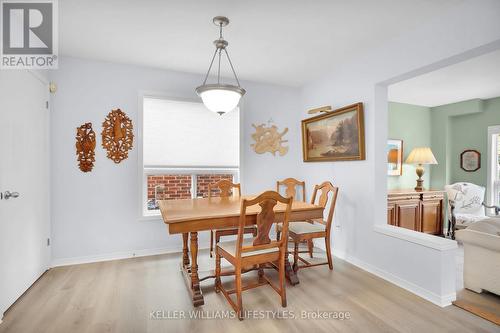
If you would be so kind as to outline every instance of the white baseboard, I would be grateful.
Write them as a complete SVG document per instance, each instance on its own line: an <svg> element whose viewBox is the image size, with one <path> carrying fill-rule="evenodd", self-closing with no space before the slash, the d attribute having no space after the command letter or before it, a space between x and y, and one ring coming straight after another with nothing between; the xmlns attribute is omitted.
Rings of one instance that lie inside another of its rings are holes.
<svg viewBox="0 0 500 333"><path fill-rule="evenodd" d="M411 282L401 278L358 259L348 255L344 252L333 248L333 255L358 267L387 281L416 295L441 307L445 307L451 305L452 301L456 300L456 293L454 292L450 294L442 296L434 293ZM325 244L321 241L315 242L315 246L325 251Z"/></svg>
<svg viewBox="0 0 500 333"><path fill-rule="evenodd" d="M456 293L454 292L450 294L442 296L428 290L388 272L378 268L372 265L353 257L349 256L344 256L344 260L368 272L377 276L424 299L432 303L441 307L445 307L451 305L452 301L456 300Z"/></svg>
<svg viewBox="0 0 500 333"><path fill-rule="evenodd" d="M348 255L342 251L334 249L333 254L337 257L400 287L441 307L449 306L456 298L456 293L443 296L438 295L411 282L401 278L358 259ZM118 252L100 255L56 259L52 260L51 267L55 267L107 261L124 259L163 254L176 253L180 252L178 248L159 248L157 249L146 249L135 251ZM315 246L325 251L324 242L315 242ZM201 250L209 247L200 247Z"/></svg>
<svg viewBox="0 0 500 333"><path fill-rule="evenodd" d="M141 257L164 254L177 253L183 251L176 247L177 248L166 248L146 249L134 251L117 252L98 255L75 257L65 258L61 258L53 259L51 263L51 267L55 267L82 264L99 262L126 259L137 257ZM204 247L199 247L200 250L204 249Z"/></svg>

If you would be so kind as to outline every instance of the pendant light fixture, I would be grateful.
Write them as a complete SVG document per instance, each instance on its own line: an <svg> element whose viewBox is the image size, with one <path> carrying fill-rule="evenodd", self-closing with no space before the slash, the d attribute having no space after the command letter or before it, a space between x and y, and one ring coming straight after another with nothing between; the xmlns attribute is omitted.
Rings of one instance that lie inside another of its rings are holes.
<svg viewBox="0 0 500 333"><path fill-rule="evenodd" d="M219 38L213 42L216 48L214 53L208 70L202 85L196 88L196 92L201 98L204 104L208 109L221 115L236 108L241 98L246 92L240 85L239 81L228 53L227 50L228 42L222 37L222 28L229 24L229 18L222 16L213 17L213 23L220 28ZM230 65L231 69L236 80L237 85L225 84L221 83L220 73L221 59L223 51L224 52ZM217 78L217 83L207 84L207 80L216 57L218 57Z"/></svg>

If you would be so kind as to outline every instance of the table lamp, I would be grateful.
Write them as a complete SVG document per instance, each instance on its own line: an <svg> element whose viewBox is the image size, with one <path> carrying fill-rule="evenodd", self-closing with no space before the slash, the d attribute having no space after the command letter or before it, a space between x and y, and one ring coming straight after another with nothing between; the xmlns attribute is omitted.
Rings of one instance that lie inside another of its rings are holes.
<svg viewBox="0 0 500 333"><path fill-rule="evenodd" d="M429 147L415 147L410 153L408 157L404 163L411 164L417 164L416 173L418 175L417 184L415 188L416 191L424 191L423 185L423 181L422 177L425 171L423 165L431 164L438 164L438 163L431 150Z"/></svg>

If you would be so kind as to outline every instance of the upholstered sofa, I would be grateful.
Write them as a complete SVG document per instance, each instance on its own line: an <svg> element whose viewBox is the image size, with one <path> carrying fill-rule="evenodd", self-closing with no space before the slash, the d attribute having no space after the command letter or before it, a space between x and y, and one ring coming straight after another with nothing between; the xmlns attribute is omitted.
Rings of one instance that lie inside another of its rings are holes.
<svg viewBox="0 0 500 333"><path fill-rule="evenodd" d="M471 290L479 293L485 290L500 295L500 218L486 218L473 224L462 230L456 231L456 239L464 244L464 287Z"/></svg>

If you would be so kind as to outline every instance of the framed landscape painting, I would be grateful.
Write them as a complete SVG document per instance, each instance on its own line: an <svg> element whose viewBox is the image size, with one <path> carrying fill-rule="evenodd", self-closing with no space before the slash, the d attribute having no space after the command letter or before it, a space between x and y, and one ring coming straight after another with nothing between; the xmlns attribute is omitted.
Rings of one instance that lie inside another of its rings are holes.
<svg viewBox="0 0 500 333"><path fill-rule="evenodd" d="M358 103L329 112L307 119L302 120L303 161L308 162L335 161L360 160L365 160L364 128L363 107L363 103Z"/></svg>
<svg viewBox="0 0 500 333"><path fill-rule="evenodd" d="M390 176L398 176L402 175L403 157L403 141L399 140L389 139L387 146L387 174Z"/></svg>

